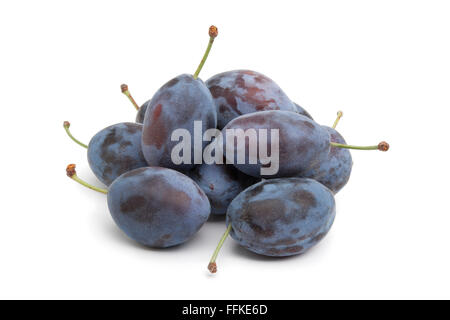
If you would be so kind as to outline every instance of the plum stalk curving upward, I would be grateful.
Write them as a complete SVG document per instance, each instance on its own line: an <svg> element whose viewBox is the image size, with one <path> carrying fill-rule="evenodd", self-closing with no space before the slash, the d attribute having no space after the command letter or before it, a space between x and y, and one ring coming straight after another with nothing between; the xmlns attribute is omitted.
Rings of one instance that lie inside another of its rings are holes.
<svg viewBox="0 0 450 320"><path fill-rule="evenodd" d="M142 124L143 122L146 111L150 103L150 100L146 101L141 107L139 107L129 90L128 85L124 84L121 85L121 90L123 94L127 97L138 112L137 113L135 121L138 123Z"/></svg>

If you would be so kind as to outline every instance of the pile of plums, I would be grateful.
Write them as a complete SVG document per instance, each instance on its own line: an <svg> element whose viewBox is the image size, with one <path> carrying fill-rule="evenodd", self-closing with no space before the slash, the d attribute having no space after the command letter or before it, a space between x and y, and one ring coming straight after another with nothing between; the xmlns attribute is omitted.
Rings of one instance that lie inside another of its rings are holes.
<svg viewBox="0 0 450 320"><path fill-rule="evenodd" d="M212 215L226 215L226 230L217 247L208 266L210 272L217 272L216 257L228 234L246 249L258 254L277 257L301 254L319 242L331 228L335 217L335 194L345 186L349 179L353 163L349 149L388 151L389 146L385 141L373 146L349 146L335 128L343 112L339 112L333 127L318 125L307 111L292 101L273 80L258 72L247 70L236 70L217 74L205 82L198 77L218 33L216 26L209 29L209 45L194 75L182 74L165 83L149 100L139 107L131 95L127 85L120 88L137 109L136 122L125 122L112 125L100 131L85 145L71 135L69 122L64 122L65 131L75 142L87 149L87 158L92 171L108 189L93 186L78 178L73 163L67 167L67 175L87 187L106 194L110 213L117 225L127 236L144 245L155 248L165 248L181 244L191 239ZM278 147L266 151L272 154L278 151L277 170L274 174L264 173L269 164L258 153L250 155L249 137L244 135L244 143L227 140L225 133L230 128L246 133L251 129L255 132L278 130ZM219 140L226 144L222 155L214 154L222 160L207 164L197 157ZM182 150L184 162L174 161L173 154L178 144L172 136L181 129L190 134L187 149ZM202 139L209 129L217 129L218 135ZM239 163L237 156L243 148L245 157Z"/></svg>

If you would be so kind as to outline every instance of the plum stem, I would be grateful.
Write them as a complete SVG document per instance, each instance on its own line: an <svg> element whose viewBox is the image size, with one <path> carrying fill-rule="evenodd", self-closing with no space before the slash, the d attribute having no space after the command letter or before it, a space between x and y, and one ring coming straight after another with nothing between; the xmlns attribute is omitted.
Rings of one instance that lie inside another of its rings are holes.
<svg viewBox="0 0 450 320"><path fill-rule="evenodd" d="M367 146L359 146L349 145L332 142L330 142L330 144L332 147L336 147L348 149L363 150L377 150L384 151L384 152L389 150L389 145L387 142L383 141L378 144L379 145Z"/></svg>
<svg viewBox="0 0 450 320"><path fill-rule="evenodd" d="M84 186L95 191L106 194L108 193L108 190L102 188L96 187L84 181L77 176L75 168L76 168L76 165L74 164L69 164L66 169L66 172L67 176Z"/></svg>
<svg viewBox="0 0 450 320"><path fill-rule="evenodd" d="M198 67L193 76L195 80L196 79L197 79L199 75L199 74L203 67L206 61L212 47L215 37L217 37L218 33L218 31L217 27L213 26L212 25L209 29L209 35L210 37L208 45L203 57Z"/></svg>
<svg viewBox="0 0 450 320"><path fill-rule="evenodd" d="M83 147L87 149L88 149L88 146L85 144L76 139L71 133L69 127L70 129L70 122L66 121L64 121L63 125L65 130L67 134L74 142Z"/></svg>
<svg viewBox="0 0 450 320"><path fill-rule="evenodd" d="M208 266L208 270L212 273L216 273L217 271L217 266L215 261L216 261L218 254L224 243L230 232L232 227L230 222L225 232L219 242L212 256Z"/></svg>
<svg viewBox="0 0 450 320"><path fill-rule="evenodd" d="M122 84L121 86L121 90L124 95L127 96L130 101L136 109L138 112L140 108L132 96L128 89L128 86L126 84Z"/></svg>
<svg viewBox="0 0 450 320"><path fill-rule="evenodd" d="M332 127L334 129L335 129L340 119L343 115L343 112L342 111L338 111L337 113L337 117Z"/></svg>

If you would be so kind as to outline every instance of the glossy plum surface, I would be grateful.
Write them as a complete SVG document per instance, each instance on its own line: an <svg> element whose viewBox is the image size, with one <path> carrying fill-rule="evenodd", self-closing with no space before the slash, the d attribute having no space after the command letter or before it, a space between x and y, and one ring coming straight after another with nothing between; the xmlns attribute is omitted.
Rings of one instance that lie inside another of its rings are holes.
<svg viewBox="0 0 450 320"><path fill-rule="evenodd" d="M277 110L298 111L293 103L275 82L263 74L249 70L235 70L218 74L207 80L206 84L213 96L217 112L218 128L221 129L231 120L241 115L266 110Z"/></svg>
<svg viewBox="0 0 450 320"><path fill-rule="evenodd" d="M192 179L174 170L157 167L146 167L127 172L114 181L110 187L107 197L109 210L115 222L124 233L132 239L144 245L157 248L163 248L177 245L185 242L191 238L208 219L210 212L210 204L205 194Z"/></svg>
<svg viewBox="0 0 450 320"><path fill-rule="evenodd" d="M228 123L222 131L225 145L227 147L226 130L231 129L241 129L245 131L248 129L255 129L259 137L260 129L267 129L267 145L268 153L271 154L271 129L278 129L279 139L279 171L274 175L266 176L262 176L260 170L262 166L258 155L258 164L249 164L249 152L248 139L246 139L245 150L246 159L244 164L237 164L237 157L238 151L243 152L236 142L234 144L234 159L225 151L226 158L234 164L236 168L245 173L252 176L270 178L295 176L319 165L322 160L328 155L330 148L330 136L327 130L312 120L295 112L277 110L273 111L263 111L240 116Z"/></svg>
<svg viewBox="0 0 450 320"><path fill-rule="evenodd" d="M138 123L143 124L146 111L151 102L151 100L149 100L145 102L139 109L136 116L136 123Z"/></svg>
<svg viewBox="0 0 450 320"><path fill-rule="evenodd" d="M332 192L321 184L312 179L294 178L281 178L262 181L248 188L236 197L229 206L227 213L227 226L231 224L230 236L242 246L255 253L268 256L289 256L303 253L316 244L325 236L331 227L335 217L335 202Z"/></svg>
<svg viewBox="0 0 450 320"><path fill-rule="evenodd" d="M336 147L331 147L327 158L320 162L319 166L305 172L301 174L302 177L311 178L323 184L336 194L340 190L344 187L349 180L353 163L350 150ZM331 142L335 142L343 144L347 144L342 136L335 129L324 126L324 127L329 133Z"/></svg>
<svg viewBox="0 0 450 320"><path fill-rule="evenodd" d="M161 166L181 170L188 170L194 167L194 121L202 121L202 130L216 127L217 121L216 113L211 94L201 79L194 79L192 75L183 74L177 77L168 82L156 92L152 99L145 115L142 142L143 154L149 165L154 166ZM189 130L192 139L191 144L191 164L174 164L171 158L172 148L180 142L171 140L171 136L173 131L180 128ZM206 141L200 147L206 146Z"/></svg>
<svg viewBox="0 0 450 320"><path fill-rule="evenodd" d="M239 171L231 165L221 164L201 164L188 174L202 189L205 193L210 201L211 207L211 213L220 215L226 213L228 206L235 197L246 188L259 181L259 179L246 175Z"/></svg>
<svg viewBox="0 0 450 320"><path fill-rule="evenodd" d="M95 135L90 141L87 154L90 167L97 178L106 185L110 185L117 177L126 172L134 169L148 166L143 156L141 148L142 125L135 123L118 123L102 130Z"/></svg>

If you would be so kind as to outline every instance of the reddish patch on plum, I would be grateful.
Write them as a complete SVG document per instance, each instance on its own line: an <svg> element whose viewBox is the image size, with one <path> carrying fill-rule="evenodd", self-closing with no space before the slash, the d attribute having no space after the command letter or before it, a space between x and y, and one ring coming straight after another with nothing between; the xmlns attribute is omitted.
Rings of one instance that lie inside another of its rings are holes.
<svg viewBox="0 0 450 320"><path fill-rule="evenodd" d="M223 97L227 102L231 108L238 112L236 99L234 91L227 88L225 89L219 86L211 86L213 87L209 88L212 95L215 98ZM221 110L219 111L223 112L226 110Z"/></svg>
<svg viewBox="0 0 450 320"><path fill-rule="evenodd" d="M127 213L134 212L139 209L140 209L145 206L147 201L144 197L140 196L133 196L129 198L128 198L125 202L121 203L120 207L122 212Z"/></svg>
<svg viewBox="0 0 450 320"><path fill-rule="evenodd" d="M162 104L158 104L155 108L155 110L153 112L153 118L156 122L160 116L162 111Z"/></svg>
<svg viewBox="0 0 450 320"><path fill-rule="evenodd" d="M151 119L149 124L147 124L148 128L147 127L146 133L143 137L143 143L147 145L153 145L157 147L155 148L161 149L168 137L167 134L167 129L163 119L161 116L162 112L162 104L158 104L153 111Z"/></svg>

